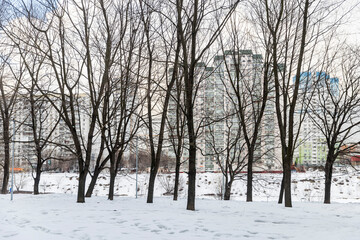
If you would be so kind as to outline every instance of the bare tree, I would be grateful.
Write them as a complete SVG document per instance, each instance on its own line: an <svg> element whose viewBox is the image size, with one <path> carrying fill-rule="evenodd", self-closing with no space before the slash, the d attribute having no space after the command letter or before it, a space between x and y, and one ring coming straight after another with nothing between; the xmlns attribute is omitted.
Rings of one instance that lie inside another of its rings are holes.
<svg viewBox="0 0 360 240"><path fill-rule="evenodd" d="M182 68L185 86L185 108L189 142L189 167L188 176L189 180L188 191L187 210L195 210L196 171L196 130L194 124L194 110L195 98L198 85L195 84L196 80L196 75L195 70L197 65L207 51L215 41L221 32L224 26L239 2L240 1L224 1L220 2L208 1L200 1L196 0L187 2L181 0L177 0L175 4L177 19L177 30L180 37L183 63ZM207 27L210 23L206 20L206 16L212 13L217 13L213 16L218 19L218 26L211 31ZM200 39L205 39L203 44L199 43Z"/></svg>
<svg viewBox="0 0 360 240"><path fill-rule="evenodd" d="M21 64L13 64L21 58L15 55L14 54L15 45L14 47L9 40L2 38L0 45L0 112L2 128L2 140L4 148L4 154L3 161L1 165L3 168L3 179L1 193L6 194L8 190L9 171L10 157L10 144L12 141L12 133L10 133L10 124L13 119L17 98L17 96L20 86L20 81L22 78L24 70L24 65L20 63ZM1 25L1 26L3 30L3 25Z"/></svg>
<svg viewBox="0 0 360 240"><path fill-rule="evenodd" d="M33 170L35 170L34 183L34 194L39 194L39 184L42 170L44 163L50 160L57 147L52 145L51 149L49 148L51 139L60 119L59 117L52 119L51 118L52 107L45 98L41 95L39 90L36 89L40 84L44 90L46 85L41 85L41 80L42 75L40 70L43 66L44 61L44 57L35 46L39 43L39 34L33 34L31 28L27 28L27 25L22 23L21 21L14 20L3 28L4 32L16 49L16 54L20 57L24 67L24 79L17 79L17 81L21 83L21 92L18 93L19 99L17 104L18 108L26 110L22 113L26 115L24 122L20 123L23 129L29 128L32 133L32 137L25 142L21 140L20 144L33 144L36 158L36 164L28 157L32 154L28 152L23 157L27 159ZM18 9L14 9L15 13Z"/></svg>
<svg viewBox="0 0 360 240"><path fill-rule="evenodd" d="M42 41L38 48L45 57L48 74L55 81L51 82L53 89L49 91L39 88L42 94L52 105L59 115L69 131L74 148L69 150L78 158L79 180L77 202L85 202L85 182L93 158L102 158L104 153L101 130L102 126L98 126L99 116L103 113L102 109L106 89L109 85L110 77L114 64L114 60L118 55L121 35L114 26L110 26L109 14L113 14L118 9L111 8L112 4L101 0L97 1L81 2L70 0L57 3L49 1L42 5L45 9L46 15L46 21L33 17L31 7L26 9L25 13L29 23L36 32L40 33ZM83 126L88 122L88 128ZM95 145L100 147L95 150Z"/></svg>
<svg viewBox="0 0 360 240"><path fill-rule="evenodd" d="M28 95L22 100L30 103L29 110L28 120L23 124L24 128L31 128L32 136L28 142L20 142L20 144L26 144L33 143L36 157L36 161L34 164L31 159L27 159L31 166L32 170L35 170L35 177L33 174L34 182L34 186L33 191L35 195L39 193L39 186L41 174L44 170L43 166L46 163L48 163L56 159L57 146L51 143L52 138L60 120L58 116L52 121L50 120L51 116L51 107L46 100L40 95L35 95L34 89L34 85L29 89ZM24 157L28 157L30 153L26 153Z"/></svg>
<svg viewBox="0 0 360 240"><path fill-rule="evenodd" d="M264 76L274 81L275 97L275 107L280 136L283 171L283 180L278 203L282 203L283 195L285 191L285 207L292 207L291 194L291 166L302 122L304 119L307 107L309 103L308 98L304 98L306 94L299 94L301 73L315 67L318 59L315 56L316 48L321 40L321 36L325 36L338 22L332 25L328 17L339 5L308 0L300 1L273 1L267 0L260 3L256 2L252 2L252 8L254 12L254 18L259 25L259 30L264 48L269 55L264 65L270 68L269 74ZM296 117L297 112L300 112L300 117Z"/></svg>
<svg viewBox="0 0 360 240"><path fill-rule="evenodd" d="M145 34L148 64L147 68L147 118L146 123L148 131L151 155L151 163L147 203L153 203L154 188L156 176L159 168L164 140L164 135L169 101L171 96L171 92L176 80L176 71L173 71L169 77L167 74L170 61L172 60L174 70L178 68L180 48L179 37L176 33L176 28L165 21L166 17L161 13L163 9L156 8L155 5L149 4L149 1L140 1L140 5L142 12L142 18ZM155 48L156 44L153 40L153 33L159 31L162 46L165 51L164 63L163 70L164 74L156 73L156 67L153 62L161 60L156 58ZM160 117L160 126L154 126L153 121L153 110L155 98L159 88L164 93L162 107L162 111ZM153 24L155 16L154 11L159 18L160 22L160 27L156 28L157 25ZM166 38L169 33L173 34L173 37L168 40ZM152 89L155 84L155 90ZM157 133L157 139L155 136Z"/></svg>
<svg viewBox="0 0 360 240"><path fill-rule="evenodd" d="M315 125L320 131L325 139L327 149L325 169L325 188L324 203L330 204L331 196L331 188L333 167L334 163L340 155L345 153L359 143L352 144L348 144L355 135L359 133L359 129L360 121L359 117L360 99L360 71L359 73L360 60L358 52L359 48L349 48L344 51L341 57L340 69L335 68L333 69L343 73L341 78L331 77L325 73L316 83L315 81L312 91L315 91L315 95L314 100L310 106L309 116ZM337 61L331 61L331 65L335 65ZM326 70L332 69L330 65ZM338 52L342 52L342 49L338 49ZM338 57L336 53L334 57Z"/></svg>
<svg viewBox="0 0 360 240"><path fill-rule="evenodd" d="M103 31L102 35L108 39L97 38L100 53L103 46L99 43L106 41L109 45L108 60L106 60L111 67L106 73L107 83L105 86L101 110L97 120L100 128L101 142L100 151L106 150L105 156L99 154L96 160L93 173L91 175L91 181L86 194L87 198L91 196L100 172L110 163L110 178L109 199L113 200L115 178L120 166L121 161L129 143L136 133L139 126L139 114L142 103L141 94L139 89L141 77L141 60L140 62L143 41L140 34L139 25L140 20L136 21L136 15L135 13L136 5L130 1L121 3L107 2L100 2L99 9L100 7L103 19L103 28L99 29ZM108 68L105 63L105 69Z"/></svg>
<svg viewBox="0 0 360 240"><path fill-rule="evenodd" d="M177 69L170 68L170 71L178 71L176 74L176 82L174 88L173 88L169 106L169 111L171 112L167 117L168 139L170 143L170 147L175 155L175 174L173 195L173 199L175 202L178 198L179 187L180 175L180 167L185 161L182 160L183 152L185 147L186 141L185 129L186 125L186 121L184 111L184 86L182 81L183 79L180 71Z"/></svg>
<svg viewBox="0 0 360 240"><path fill-rule="evenodd" d="M236 178L247 165L246 160L248 155L245 150L246 146L243 138L241 126L238 125L237 116L231 107L229 112L225 112L225 117L224 117L218 121L214 121L206 127L206 140L205 151L209 153L204 155L207 157L215 158L215 161L220 168L224 178L223 190L224 200L230 200L232 184ZM219 140L218 136L222 136ZM219 126L220 124L224 126Z"/></svg>
<svg viewBox="0 0 360 240"><path fill-rule="evenodd" d="M242 131L243 139L246 145L248 161L247 166L247 188L246 201L252 202L252 194L253 164L261 158L261 151L260 147L261 141L261 134L265 109L270 89L268 76L270 75L269 61L269 52L265 53L265 64L263 64L262 56L258 54L253 54L251 50L245 50L241 48L244 46L244 38L240 35L241 32L236 23L233 19L230 21L229 40L225 43L221 40L222 56L222 62L224 71L224 75L222 81L226 87L226 95L236 110L236 114L238 118L239 127ZM224 47L225 44L232 50L225 50Z"/></svg>
<svg viewBox="0 0 360 240"><path fill-rule="evenodd" d="M121 61L119 68L121 77L112 83L112 89L108 89L109 93L113 93L112 101L107 111L110 117L107 128L106 147L109 153L110 165L110 186L108 199L112 200L114 193L114 184L116 175L121 166L124 154L128 147L130 142L134 139L139 128L144 100L141 93L141 75L142 67L141 63L142 49L144 45L143 36L140 32L140 20L135 22L134 17L140 17L132 12L137 8L130 3L127 7L127 11L120 11L124 13L128 11L128 19L132 19L129 24L129 40L123 41L121 51L122 58L118 60ZM106 99L108 94L106 94Z"/></svg>

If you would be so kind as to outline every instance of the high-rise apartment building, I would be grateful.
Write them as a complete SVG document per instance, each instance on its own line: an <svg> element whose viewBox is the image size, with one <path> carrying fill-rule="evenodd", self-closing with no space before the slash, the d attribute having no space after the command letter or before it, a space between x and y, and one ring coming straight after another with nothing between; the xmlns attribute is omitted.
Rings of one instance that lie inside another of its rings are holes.
<svg viewBox="0 0 360 240"><path fill-rule="evenodd" d="M321 131L313 122L315 118L313 111L325 111L324 106L321 106L318 102L318 95L322 94L325 99L327 94L331 94L336 97L338 93L339 78L330 78L330 76L324 72L303 72L300 76L300 84L299 89L300 99L304 99L303 104L301 103L297 104L296 111L296 121L297 127L301 120L301 126L299 134L297 147L294 152L293 162L298 165L313 166L322 166L325 164L326 160L327 149L326 140ZM326 89L328 85L331 90L330 92ZM328 106L326 108L331 109L330 101ZM311 109L306 105L311 104Z"/></svg>
<svg viewBox="0 0 360 240"><path fill-rule="evenodd" d="M238 51L225 51L223 55L216 55L211 67L201 62L197 64L195 90L194 120L198 135L197 136L197 171L219 171L220 169L218 162L223 163L226 157L239 158L244 158L244 165L247 160L247 152L237 111L239 107L237 97L234 90L234 87L238 89L241 94L242 100L247 105L245 107L247 125L250 129L254 123L251 114L253 107L259 106L262 100L263 60L261 55L255 54L250 50L242 50ZM275 93L270 92L268 101L263 118L263 123L261 127L255 152L255 165L262 169L270 170L276 168L275 159L275 111L273 98ZM171 123L175 123L176 99L172 99L169 104L169 110L170 128L175 126ZM186 160L188 151L184 150L183 159ZM170 157L174 156L170 148L169 153Z"/></svg>
<svg viewBox="0 0 360 240"><path fill-rule="evenodd" d="M36 100L34 112L36 116L35 125L36 123L36 134L42 145L46 142L46 144L42 151L45 169L52 169L61 168L72 165L72 167L75 171L77 162L76 158L70 149L74 150L72 137L67 125L59 116L59 114L48 99L42 96L35 96ZM33 124L31 114L31 105L28 97L19 95L16 103L14 107L13 116L14 121L10 121L10 135L16 134L12 138L14 142L11 146L10 150L11 154L14 146L15 167L29 168L36 167L37 159L34 141ZM89 116L87 112L90 106L89 99L84 93L78 96L79 109L76 121L76 129L81 133L83 138L88 131L89 127ZM98 142L100 138L94 137L94 151L98 151L99 146ZM0 140L0 148L3 149L4 143ZM55 95L52 100L56 104L57 98ZM63 161L54 161L62 158ZM4 151L0 151L3 156Z"/></svg>

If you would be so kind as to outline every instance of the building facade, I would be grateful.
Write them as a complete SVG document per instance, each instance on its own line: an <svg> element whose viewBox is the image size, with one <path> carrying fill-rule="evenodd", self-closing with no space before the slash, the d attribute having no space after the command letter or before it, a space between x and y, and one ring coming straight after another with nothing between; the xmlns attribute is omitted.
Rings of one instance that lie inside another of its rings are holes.
<svg viewBox="0 0 360 240"><path fill-rule="evenodd" d="M324 166L326 161L327 151L326 139L319 128L312 122L316 119L314 111L325 111L323 106L320 105L318 101L319 94L322 94L325 99L329 93L326 89L329 85L331 89L330 93L334 95L334 96L338 95L339 78L331 78L326 72L303 72L300 76L300 84L299 88L300 98L306 104L298 103L296 111L296 118L297 126L301 123L299 134L297 147L294 152L293 161L295 165L314 166ZM331 109L330 103L324 103L329 105L325 108ZM312 108L306 106L308 103Z"/></svg>
<svg viewBox="0 0 360 240"><path fill-rule="evenodd" d="M196 69L195 95L194 114L195 112L194 120L197 131L197 171L220 171L219 163L223 164L226 159L232 159L246 165L247 161L247 147L246 147L238 113L239 105L238 95L242 98L241 100L244 104L246 123L250 134L254 123L252 115L257 106L259 107L262 99L263 61L262 56L258 54L254 54L251 50L242 50L238 51L224 51L224 54L215 56L212 64L198 63ZM269 95L269 99L264 113L263 120L259 133L255 151L255 166L262 170L272 170L279 167L275 159L275 119L274 94L272 90ZM174 98L170 101L168 113L170 121L169 128L175 128L176 118L176 107L179 100ZM187 151L185 146L182 158L185 162L187 157ZM174 157L174 153L170 147L168 153L170 157ZM173 97L177 89L174 89Z"/></svg>

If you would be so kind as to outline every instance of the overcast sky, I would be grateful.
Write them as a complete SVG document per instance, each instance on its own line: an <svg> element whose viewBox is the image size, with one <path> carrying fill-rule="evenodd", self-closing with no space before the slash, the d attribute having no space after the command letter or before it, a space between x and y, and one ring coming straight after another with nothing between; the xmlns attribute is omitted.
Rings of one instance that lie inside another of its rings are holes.
<svg viewBox="0 0 360 240"><path fill-rule="evenodd" d="M360 0L345 0L345 2L342 7L342 12L346 12L350 11L346 18L346 22L344 24L341 28L341 29L344 33L344 37L346 37L350 42L355 44L356 43L360 44Z"/></svg>

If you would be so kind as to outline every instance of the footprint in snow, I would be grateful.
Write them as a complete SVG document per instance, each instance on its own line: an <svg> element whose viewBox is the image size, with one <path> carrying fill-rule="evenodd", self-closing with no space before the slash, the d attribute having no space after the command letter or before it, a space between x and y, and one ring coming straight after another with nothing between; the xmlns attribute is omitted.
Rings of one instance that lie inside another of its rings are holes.
<svg viewBox="0 0 360 240"><path fill-rule="evenodd" d="M4 238L11 238L18 235L18 233L9 233L11 234L6 234L2 236L2 240Z"/></svg>
<svg viewBox="0 0 360 240"><path fill-rule="evenodd" d="M39 230L43 232L49 233L50 231L50 230L44 227L40 226L34 226L32 227L36 230Z"/></svg>
<svg viewBox="0 0 360 240"><path fill-rule="evenodd" d="M266 223L266 221L262 220L256 220L253 222L262 223Z"/></svg>
<svg viewBox="0 0 360 240"><path fill-rule="evenodd" d="M160 224L159 226L158 224L158 228L166 230L169 230L169 228L165 226Z"/></svg>

